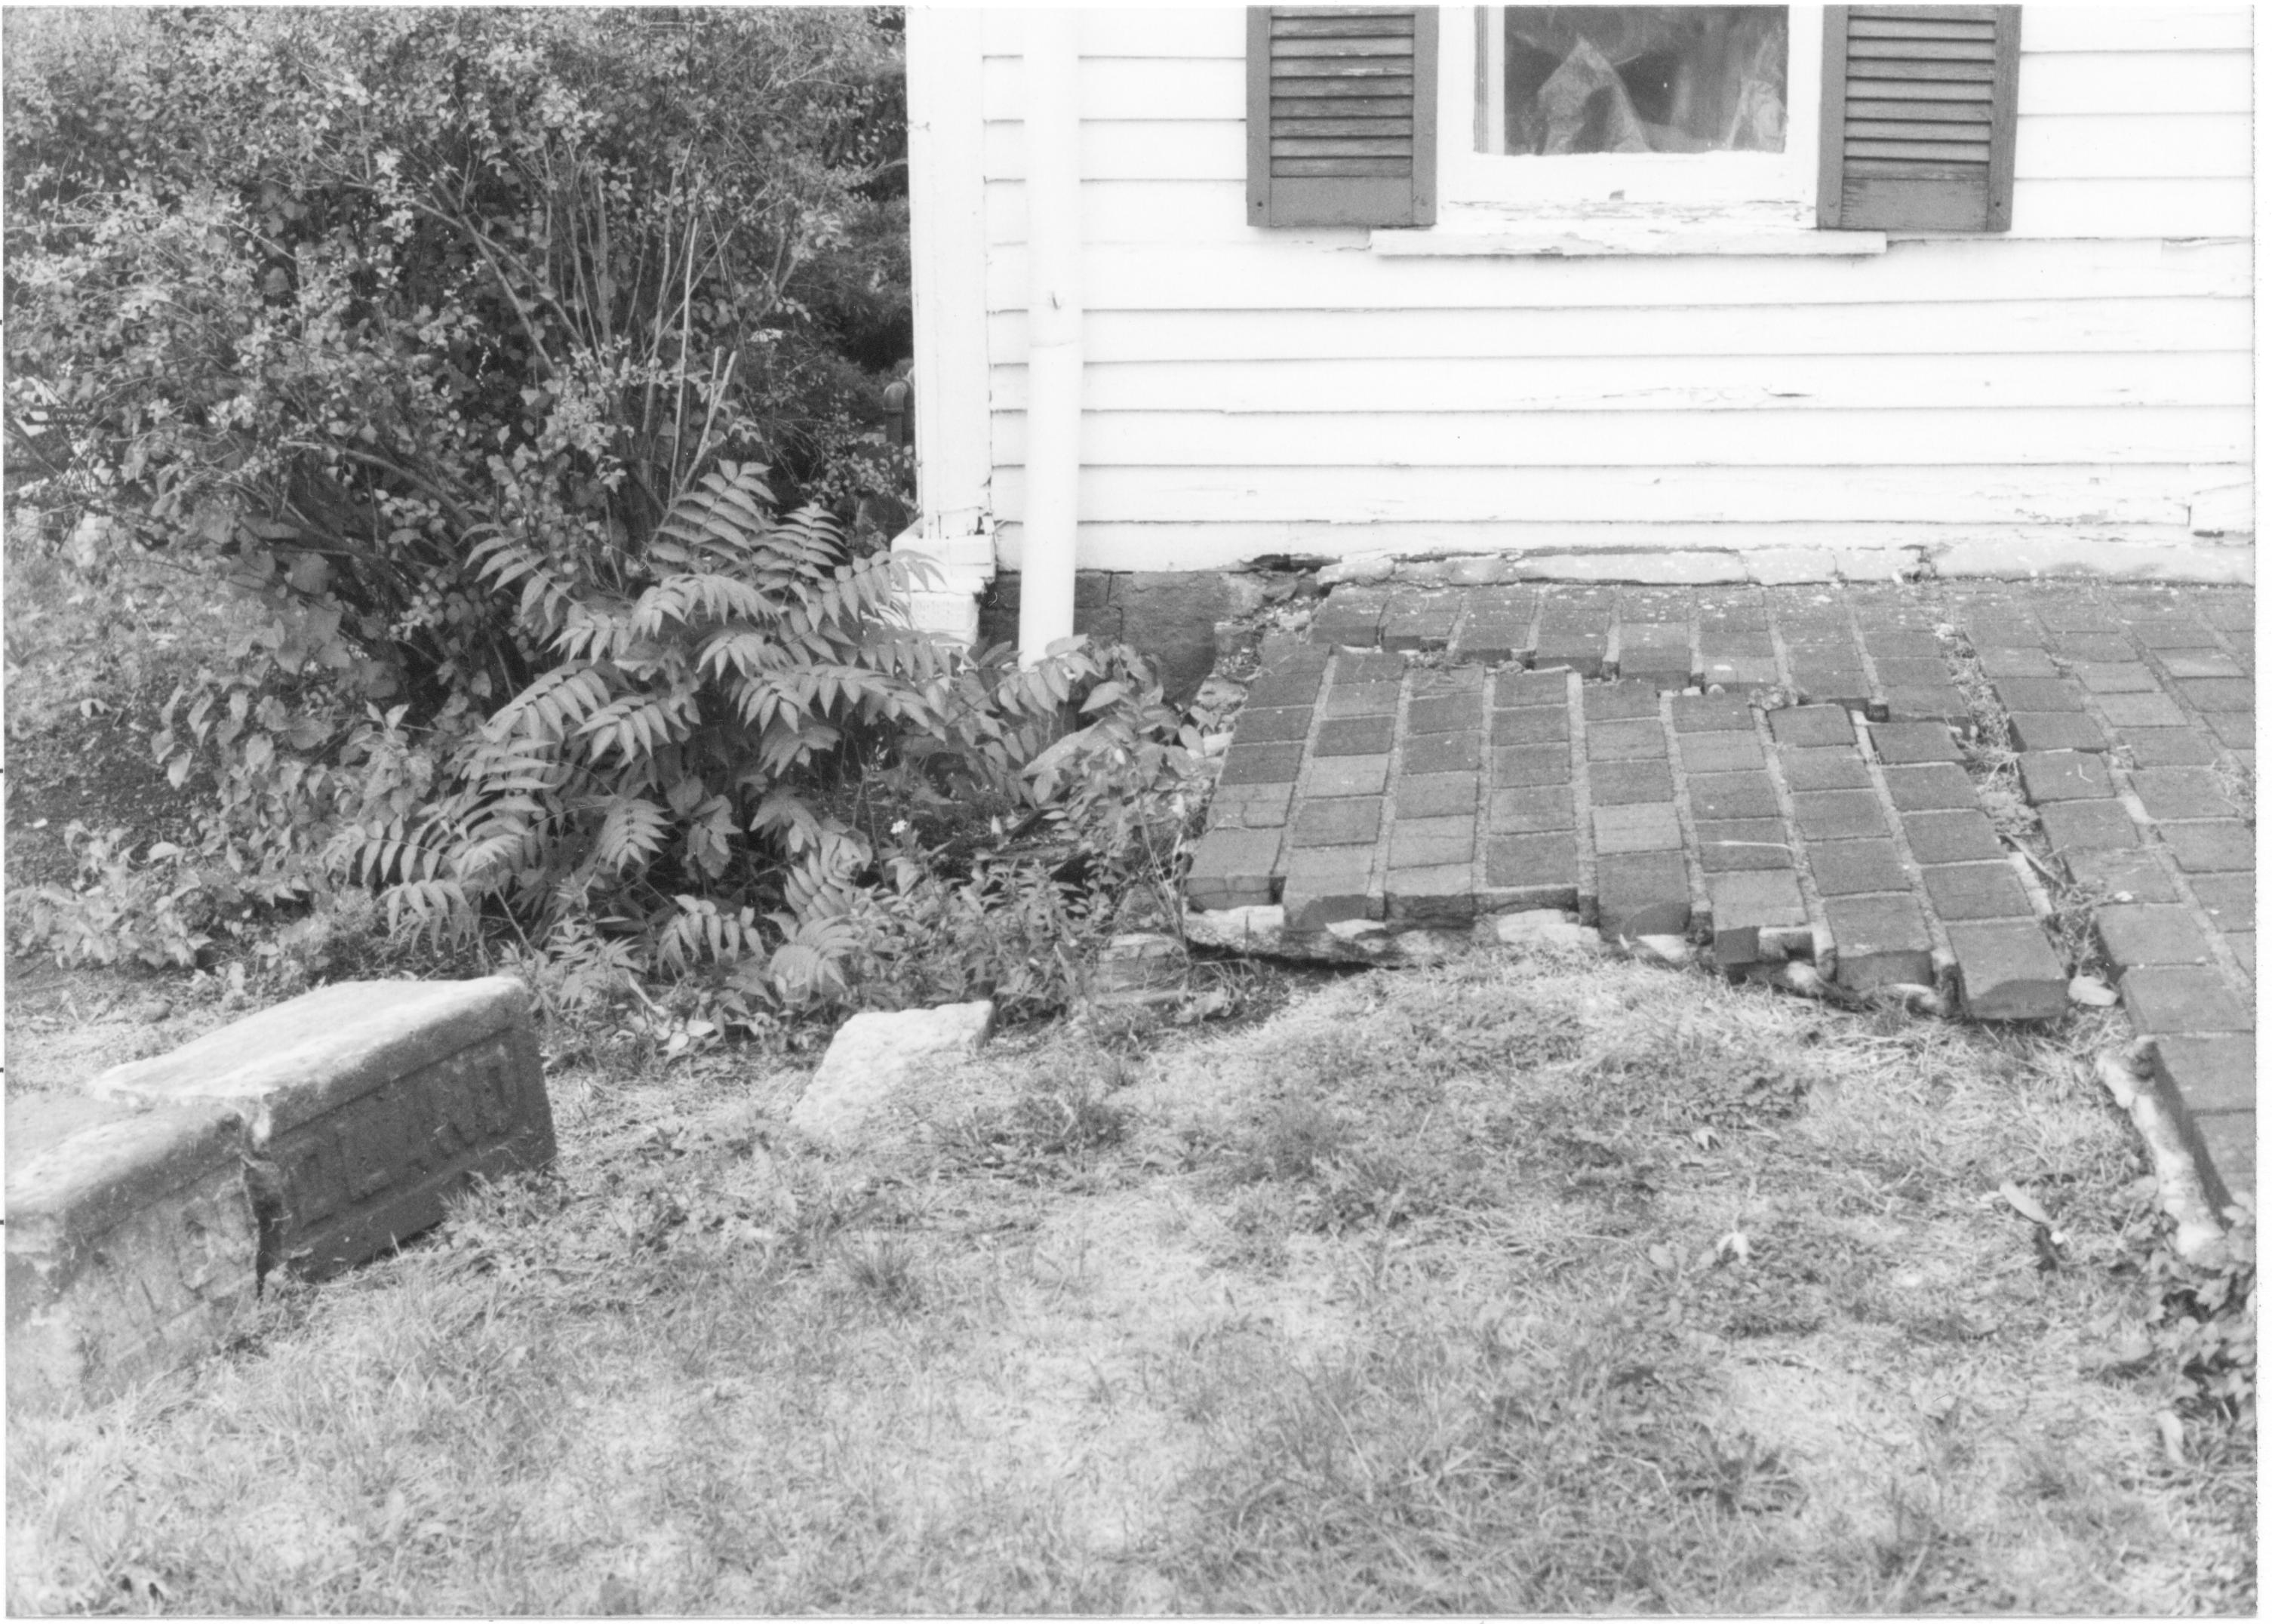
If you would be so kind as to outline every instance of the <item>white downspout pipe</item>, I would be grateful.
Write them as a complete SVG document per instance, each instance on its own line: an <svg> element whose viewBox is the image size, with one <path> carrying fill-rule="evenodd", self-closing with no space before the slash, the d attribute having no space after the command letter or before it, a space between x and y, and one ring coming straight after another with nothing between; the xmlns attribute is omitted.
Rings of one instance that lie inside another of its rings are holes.
<svg viewBox="0 0 2272 1624"><path fill-rule="evenodd" d="M1025 168L1028 214L1028 400L1026 420L1025 488L1019 637L1021 663L1031 665L1043 657L1051 643L1072 635L1080 456L1082 344L1079 49L1076 11L1055 7L1024 11Z"/></svg>

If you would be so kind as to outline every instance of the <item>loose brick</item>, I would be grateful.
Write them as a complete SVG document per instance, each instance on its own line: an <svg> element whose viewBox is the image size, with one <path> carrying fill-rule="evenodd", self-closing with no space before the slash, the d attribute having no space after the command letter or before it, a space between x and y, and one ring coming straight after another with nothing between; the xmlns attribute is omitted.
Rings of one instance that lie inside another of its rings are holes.
<svg viewBox="0 0 2272 1624"><path fill-rule="evenodd" d="M2184 725L2186 720L2186 713L2169 697L2157 693L2111 693L2099 697L2099 708L2106 722L2119 730L2134 727L2173 727Z"/></svg>
<svg viewBox="0 0 2272 1624"><path fill-rule="evenodd" d="M1400 654L1382 651L1344 652L1338 655L1335 677L1336 685L1383 684L1400 685L1410 668Z"/></svg>
<svg viewBox="0 0 2272 1624"><path fill-rule="evenodd" d="M1562 672L1503 671L1498 674L1492 685L1493 703L1502 707L1529 707L1547 705L1566 705L1568 676Z"/></svg>
<svg viewBox="0 0 2272 1624"><path fill-rule="evenodd" d="M1481 704L1490 686L1488 673L1471 666L1456 665L1441 667L1414 666L1409 672L1412 694L1416 699L1428 700L1456 696L1469 698Z"/></svg>
<svg viewBox="0 0 2272 1624"><path fill-rule="evenodd" d="M1569 736L1569 717L1566 706L1556 705L1499 710L1492 712L1491 738L1494 746L1566 742Z"/></svg>
<svg viewBox="0 0 2272 1624"><path fill-rule="evenodd" d="M1850 744L1855 737L1847 710L1834 705L1815 705L1776 710L1769 714L1770 726L1776 742L1787 747L1812 747Z"/></svg>
<svg viewBox="0 0 2272 1624"><path fill-rule="evenodd" d="M1491 751L1494 783L1500 787L1526 787L1567 783L1572 778L1571 753L1566 745L1498 748Z"/></svg>
<svg viewBox="0 0 2272 1624"><path fill-rule="evenodd" d="M1808 841L1869 837L1887 834L1886 822L1875 795L1868 790L1800 791L1792 796L1795 820Z"/></svg>
<svg viewBox="0 0 2272 1624"><path fill-rule="evenodd" d="M1573 791L1566 785L1500 790L1491 796L1488 824L1492 834L1531 833L1575 828Z"/></svg>
<svg viewBox="0 0 2272 1624"><path fill-rule="evenodd" d="M2157 691L2157 683L2152 670L2141 662L2082 662L2074 668L2074 675L2092 692L2101 694L2152 692Z"/></svg>
<svg viewBox="0 0 2272 1624"><path fill-rule="evenodd" d="M1793 872L1784 870L1708 873L1705 882L1712 910L1715 955L1723 969L1731 969L1768 956L1760 939L1762 932L1791 932L1806 924L1804 903Z"/></svg>
<svg viewBox="0 0 2272 1624"><path fill-rule="evenodd" d="M1431 868L1471 862L1475 855L1476 818L1470 815L1398 819L1391 827L1389 859L1390 869Z"/></svg>
<svg viewBox="0 0 2272 1624"><path fill-rule="evenodd" d="M1316 932L1339 922L1379 917L1383 908L1371 888L1372 849L1369 847L1340 847L1310 850L1297 849L1289 856L1282 890L1287 928L1298 932Z"/></svg>
<svg viewBox="0 0 2272 1624"><path fill-rule="evenodd" d="M1791 662L1792 685L1810 706L1830 706L1843 709L1865 704L1872 694L1867 673L1857 664L1830 664L1808 662L1794 657Z"/></svg>
<svg viewBox="0 0 2272 1624"><path fill-rule="evenodd" d="M1298 662L1287 660L1266 666L1248 685L1244 703L1248 709L1310 708L1323 686L1327 663L1322 655L1312 660Z"/></svg>
<svg viewBox="0 0 2272 1624"><path fill-rule="evenodd" d="M2014 746L2025 752L2074 751L2098 752L2107 748L2106 736L2089 715L2074 713L2027 712L2013 714L2007 717Z"/></svg>
<svg viewBox="0 0 2272 1624"><path fill-rule="evenodd" d="M1311 753L1316 758L1373 755L1387 753L1393 739L1395 719L1393 714L1348 717L1327 721L1320 725Z"/></svg>
<svg viewBox="0 0 2272 1624"><path fill-rule="evenodd" d="M2203 767L2156 767L2136 770L2131 775L2132 785L2148 812L2158 819L2175 819L2235 817L2238 810L2224 794L2217 774Z"/></svg>
<svg viewBox="0 0 2272 1624"><path fill-rule="evenodd" d="M2134 762L2142 767L2170 766L2209 766L2216 760L2216 751L2194 730L2186 728L2125 729L2122 741Z"/></svg>
<svg viewBox="0 0 2272 1624"><path fill-rule="evenodd" d="M1596 805L1616 805L1646 802L1672 803L1674 793L1669 763L1659 760L1595 763L1588 769L1589 799Z"/></svg>
<svg viewBox="0 0 2272 1624"><path fill-rule="evenodd" d="M1460 626L1454 640L1454 658L1494 664L1528 655L1532 645L1530 619L1525 617L1476 616Z"/></svg>
<svg viewBox="0 0 2272 1624"><path fill-rule="evenodd" d="M1480 775L1473 773L1454 773L1401 777L1396 782L1394 799L1398 819L1456 816L1472 818L1476 814L1481 790Z"/></svg>
<svg viewBox="0 0 2272 1624"><path fill-rule="evenodd" d="M1910 813L1902 815L1902 829L1913 856L1922 865L1989 859L2000 857L2002 851L1987 817L1976 811Z"/></svg>
<svg viewBox="0 0 2272 1624"><path fill-rule="evenodd" d="M2252 712L2253 707L2253 684L2245 678L2207 678L2203 679L2178 679L2174 685L2183 698L2202 712L2234 713Z"/></svg>
<svg viewBox="0 0 2272 1624"><path fill-rule="evenodd" d="M2061 680L2028 677L1999 677L1991 684L1997 699L2009 712L2081 712L2084 707L2082 693L2071 685Z"/></svg>
<svg viewBox="0 0 2272 1624"><path fill-rule="evenodd" d="M1287 823L1293 790L1291 783L1218 786L1208 805L1208 828L1272 829Z"/></svg>
<svg viewBox="0 0 2272 1624"><path fill-rule="evenodd" d="M1875 658L1874 662L1880 681L1888 691L1902 688L1936 689L1947 685L1949 678L1946 666L1938 656L1929 658Z"/></svg>
<svg viewBox="0 0 2272 1624"><path fill-rule="evenodd" d="M1671 805L1660 804L1640 804L1595 807L1593 815L1596 850L1603 855L1655 850L1678 850L1682 842L1678 820Z"/></svg>
<svg viewBox="0 0 2272 1624"><path fill-rule="evenodd" d="M2194 823L2165 823L2159 831L2182 868L2189 872L2252 872L2254 857L2253 831L2238 821L2212 821Z"/></svg>
<svg viewBox="0 0 2272 1624"><path fill-rule="evenodd" d="M2187 880L2195 897L2220 927L2228 931L2252 927L2257 912L2255 878L2253 872L2207 873L2189 876Z"/></svg>
<svg viewBox="0 0 2272 1624"><path fill-rule="evenodd" d="M1904 686L1886 689L1880 701L1872 707L1872 713L1881 712L1886 719L1897 722L1936 721L1949 725L1970 725L1969 703L1956 688L1946 685L1936 687Z"/></svg>
<svg viewBox="0 0 2272 1624"><path fill-rule="evenodd" d="M1810 843L1807 849L1809 868L1818 891L1825 897L1906 890L1910 883L1890 838Z"/></svg>
<svg viewBox="0 0 2272 1624"><path fill-rule="evenodd" d="M2256 1112L2253 1111L2202 1113L2193 1118L2196 1161L2202 1164L2204 1193L2221 1213L2231 1206L2233 1195L2253 1197L2257 1138Z"/></svg>
<svg viewBox="0 0 2272 1624"><path fill-rule="evenodd" d="M1381 612L1386 601L1386 593L1346 586L1334 589L1314 617L1309 632L1313 644L1367 648L1376 644Z"/></svg>
<svg viewBox="0 0 2272 1624"><path fill-rule="evenodd" d="M1745 819L1733 820L1697 822L1695 830L1700 866L1707 873L1755 870L1787 869L1794 865L1786 827L1776 819Z"/></svg>
<svg viewBox="0 0 2272 1624"><path fill-rule="evenodd" d="M1950 923L1947 927L1964 1008L1969 1018L1981 1021L2033 1021L2055 1019L2066 1011L2068 974L2041 929L2030 917L1973 923Z"/></svg>
<svg viewBox="0 0 2272 1624"><path fill-rule="evenodd" d="M1205 911L1253 905L1266 905L1276 900L1274 870L1281 842L1280 831L1221 828L1204 834L1197 849L1185 883L1185 894L1193 907Z"/></svg>
<svg viewBox="0 0 2272 1624"><path fill-rule="evenodd" d="M1330 758L1311 761L1304 787L1309 797L1379 795L1386 787L1390 758L1386 755Z"/></svg>
<svg viewBox="0 0 2272 1624"><path fill-rule="evenodd" d="M1635 853L1603 866L1599 879L1598 925L1603 935L1611 938L1681 934L1686 931L1692 912L1685 861L1678 851Z"/></svg>
<svg viewBox="0 0 2272 1624"><path fill-rule="evenodd" d="M1679 736L1680 756L1685 769L1691 774L1715 774L1762 769L1765 765L1765 755L1756 737L1747 733L1693 733Z"/></svg>
<svg viewBox="0 0 2272 1624"><path fill-rule="evenodd" d="M1753 708L1740 698L1731 695L1681 695L1671 700L1671 714L1674 730L1682 734L1739 733L1750 737L1753 729Z"/></svg>
<svg viewBox="0 0 2272 1624"><path fill-rule="evenodd" d="M1795 792L1868 788L1871 782L1865 762L1851 749L1850 748L1783 749L1778 753L1787 783Z"/></svg>
<svg viewBox="0 0 2272 1624"><path fill-rule="evenodd" d="M1471 923L1477 912L1474 864L1470 861L1428 867L1391 867L1385 885L1385 906L1387 921L1394 924L1462 926Z"/></svg>
<svg viewBox="0 0 2272 1624"><path fill-rule="evenodd" d="M2238 1032L2251 1029L2250 1015L2214 969L2207 966L2164 967L2142 966L2127 971L2121 978L2121 996L2135 1028L2147 1034Z"/></svg>
<svg viewBox="0 0 2272 1624"><path fill-rule="evenodd" d="M1960 766L1938 762L1921 765L1888 767L1884 770L1887 790L1895 808L1900 812L1968 809L1977 806L1977 797L1969 779Z"/></svg>
<svg viewBox="0 0 2272 1624"><path fill-rule="evenodd" d="M1333 685L1327 697L1327 716L1335 719L1393 715L1398 707L1401 685L1396 681L1351 681L1345 674Z"/></svg>
<svg viewBox="0 0 2272 1624"><path fill-rule="evenodd" d="M1494 906L1574 907L1577 902L1578 862L1576 839L1573 831L1493 836L1485 842L1484 879L1487 896Z"/></svg>
<svg viewBox="0 0 2272 1624"><path fill-rule="evenodd" d="M2126 811L2118 800L2056 802L2041 807L2038 814L2052 851L2063 857L2081 851L2119 849L2138 845L2140 837Z"/></svg>
<svg viewBox="0 0 2272 1624"><path fill-rule="evenodd" d="M1220 782L1226 786L1254 783L1284 783L1295 781L1304 752L1299 743L1263 745L1233 745L1227 757Z"/></svg>
<svg viewBox="0 0 2272 1624"><path fill-rule="evenodd" d="M1931 939L1917 902L1906 895L1826 898L1825 913L1837 954L1835 977L1840 984L1856 991L1892 983L1932 984Z"/></svg>
<svg viewBox="0 0 2272 1624"><path fill-rule="evenodd" d="M1234 736L1235 744L1298 742L1307 738L1313 712L1310 707L1243 710L1238 719Z"/></svg>
<svg viewBox="0 0 2272 1624"><path fill-rule="evenodd" d="M2110 962L2121 971L2141 965L2172 965L2211 962L2208 944L2189 909L2175 905L2117 904L2099 908L2094 920L2095 929Z"/></svg>
<svg viewBox="0 0 2272 1624"><path fill-rule="evenodd" d="M1593 723L1656 718L1658 712L1658 697L1654 690L1642 684L1621 681L1609 684L1586 686L1582 693L1583 714L1591 731Z"/></svg>
<svg viewBox="0 0 2272 1624"><path fill-rule="evenodd" d="M2084 850L2066 854L2062 861L2075 882L2097 887L2115 900L2144 902L2174 902L2180 900L2173 880L2152 855L2142 849L2118 850Z"/></svg>
<svg viewBox="0 0 2272 1624"><path fill-rule="evenodd" d="M1370 846L1377 841L1381 825L1381 802L1375 797L1312 798L1306 800L1293 827L1292 845L1300 849L1356 845Z"/></svg>
<svg viewBox="0 0 2272 1624"><path fill-rule="evenodd" d="M1413 734L1430 734L1470 729L1481 726L1484 715L1483 695L1479 692L1444 693L1413 699L1407 709L1407 726Z"/></svg>
<svg viewBox="0 0 2272 1624"><path fill-rule="evenodd" d="M2104 761L2097 755L2078 751L2067 750L2052 752L2028 751L2019 757L2019 767L2027 800L2039 806L2052 801L2106 797L2114 793Z"/></svg>
<svg viewBox="0 0 2272 1624"><path fill-rule="evenodd" d="M545 1165L554 1156L553 1126L525 989L508 977L463 982L359 982L327 986L215 1031L168 1055L116 1068L89 1084L90 1094L173 1105L223 1104L241 1110L252 1126L255 1149L280 1171L283 1210L265 1239L297 1274L319 1280L375 1256L441 1221L447 1203L475 1182Z"/></svg>
<svg viewBox="0 0 2272 1624"><path fill-rule="evenodd" d="M1448 641L1460 608L1460 594L1446 590L1398 591L1383 610L1379 625L1379 646L1387 650L1441 649Z"/></svg>
<svg viewBox="0 0 2272 1624"><path fill-rule="evenodd" d="M2000 862L1930 866L1923 871L1926 894L1935 911L1946 922L2033 917L2033 910L2027 892L2008 864Z"/></svg>
<svg viewBox="0 0 2272 1624"><path fill-rule="evenodd" d="M1600 676L1607 645L1606 634L1573 632L1542 627L1533 661L1537 669L1562 668L1574 672L1583 679Z"/></svg>
<svg viewBox="0 0 2272 1624"><path fill-rule="evenodd" d="M2256 1069L2253 1036L2235 1035L2201 1037L2162 1037L2152 1044L2155 1074L2164 1086L2177 1092L2188 1110L2195 1113L2254 1110L2256 1105Z"/></svg>
<svg viewBox="0 0 2272 1624"><path fill-rule="evenodd" d="M1887 722L1874 723L1871 729L1872 745L1880 761L1891 765L1959 761L1962 759L1947 727L1939 722Z"/></svg>
<svg viewBox="0 0 2272 1624"><path fill-rule="evenodd" d="M1700 820L1778 817L1781 810L1772 782L1764 772L1731 772L1693 775L1688 781L1691 808Z"/></svg>

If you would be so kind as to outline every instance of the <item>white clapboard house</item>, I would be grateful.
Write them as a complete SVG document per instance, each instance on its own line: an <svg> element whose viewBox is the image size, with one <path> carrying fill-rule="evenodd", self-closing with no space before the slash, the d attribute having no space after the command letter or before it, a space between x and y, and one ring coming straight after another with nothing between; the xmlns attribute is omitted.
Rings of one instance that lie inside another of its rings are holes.
<svg viewBox="0 0 2272 1624"><path fill-rule="evenodd" d="M2248 9L1799 6L911 10L908 25L922 521L901 543L931 553L956 593L1000 569L1020 573L1029 648L1069 626L1074 571L1222 571L1270 556L1520 554L1539 572L1663 580L2086 572L2170 580L2248 580L2252 565L2252 21Z"/></svg>

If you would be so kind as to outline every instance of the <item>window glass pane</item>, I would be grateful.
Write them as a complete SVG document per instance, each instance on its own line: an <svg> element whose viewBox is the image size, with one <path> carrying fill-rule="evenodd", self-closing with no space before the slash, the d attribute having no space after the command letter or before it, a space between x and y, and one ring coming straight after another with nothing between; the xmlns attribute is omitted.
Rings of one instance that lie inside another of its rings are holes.
<svg viewBox="0 0 2272 1624"><path fill-rule="evenodd" d="M1604 153L1782 152L1784 138L1789 25L1783 7L1509 7L1504 8L1504 151L1535 155Z"/></svg>

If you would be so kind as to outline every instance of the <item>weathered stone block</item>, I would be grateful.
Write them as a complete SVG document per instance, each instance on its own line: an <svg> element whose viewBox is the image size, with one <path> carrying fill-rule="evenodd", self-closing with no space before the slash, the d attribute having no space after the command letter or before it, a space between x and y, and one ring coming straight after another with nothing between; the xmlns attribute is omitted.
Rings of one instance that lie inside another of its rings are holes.
<svg viewBox="0 0 2272 1624"><path fill-rule="evenodd" d="M549 1164L555 1153L553 1126L524 988L509 977L460 982L356 982L325 987L215 1031L169 1055L116 1068L88 1085L92 1096L167 1105L219 1104L246 1117L255 1152L276 1167L283 1206L271 1232L282 1262L318 1279L372 1257L440 1221L448 1201L477 1178L496 1178Z"/></svg>
<svg viewBox="0 0 2272 1624"><path fill-rule="evenodd" d="M789 1113L790 1126L828 1146L847 1149L887 1104L893 1094L929 1068L956 1060L975 1051L990 1034L995 1008L989 999L923 1009L857 1014L839 1029L815 1074Z"/></svg>

